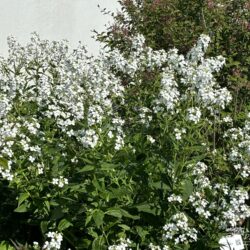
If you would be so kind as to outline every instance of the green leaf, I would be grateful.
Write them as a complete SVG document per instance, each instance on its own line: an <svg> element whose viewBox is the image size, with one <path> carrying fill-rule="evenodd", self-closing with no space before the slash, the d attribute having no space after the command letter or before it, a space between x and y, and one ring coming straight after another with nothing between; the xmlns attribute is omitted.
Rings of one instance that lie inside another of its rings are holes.
<svg viewBox="0 0 250 250"><path fill-rule="evenodd" d="M208 245L210 249L218 249L222 247L223 247L223 245L218 243L212 243L214 242L211 243Z"/></svg>
<svg viewBox="0 0 250 250"><path fill-rule="evenodd" d="M24 193L20 194L20 195L18 199L18 207L30 196L29 193Z"/></svg>
<svg viewBox="0 0 250 250"><path fill-rule="evenodd" d="M95 169L95 167L91 165L87 165L85 166L78 171L78 173L87 172L91 171Z"/></svg>
<svg viewBox="0 0 250 250"><path fill-rule="evenodd" d="M140 217L141 216L133 215L132 215L128 212L122 209L121 208L121 212L124 217L130 218L134 220L138 220Z"/></svg>
<svg viewBox="0 0 250 250"><path fill-rule="evenodd" d="M102 250L107 249L103 246L105 245L105 241L103 237L101 236L99 237L94 239L93 243L92 244L92 250Z"/></svg>
<svg viewBox="0 0 250 250"><path fill-rule="evenodd" d="M23 213L27 212L27 204L22 204L21 206L17 207L14 211L19 213Z"/></svg>
<svg viewBox="0 0 250 250"><path fill-rule="evenodd" d="M64 214L61 207L56 207L52 212L51 216L51 220L56 220L61 219L64 215Z"/></svg>
<svg viewBox="0 0 250 250"><path fill-rule="evenodd" d="M66 229L71 226L73 226L73 224L67 220L66 219L62 219L59 223L58 226L58 230L61 231L65 230Z"/></svg>
<svg viewBox="0 0 250 250"><path fill-rule="evenodd" d="M191 194L192 194L193 190L193 185L191 181L192 180L187 179L183 184L181 188L182 188L182 196L184 200L188 199Z"/></svg>
<svg viewBox="0 0 250 250"><path fill-rule="evenodd" d="M89 215L88 215L85 221L85 226L87 226L89 222L90 222L92 218L92 214L91 214Z"/></svg>
<svg viewBox="0 0 250 250"><path fill-rule="evenodd" d="M189 250L190 249L190 245L188 244L186 244L179 249L184 250Z"/></svg>
<svg viewBox="0 0 250 250"><path fill-rule="evenodd" d="M6 159L2 158L0 158L0 167L5 168L3 169L8 169L8 161Z"/></svg>
<svg viewBox="0 0 250 250"><path fill-rule="evenodd" d="M139 212L143 212L151 214L156 215L156 213L155 209L152 205L148 204L139 204L141 205L137 205L136 207Z"/></svg>
<svg viewBox="0 0 250 250"><path fill-rule="evenodd" d="M122 228L126 231L130 231L132 229L130 227L124 224L119 224L118 226Z"/></svg>
<svg viewBox="0 0 250 250"><path fill-rule="evenodd" d="M8 242L4 241L3 240L0 244L0 250L16 250L11 246L10 246Z"/></svg>
<svg viewBox="0 0 250 250"><path fill-rule="evenodd" d="M81 158L83 161L89 164L93 164L94 163L90 160L86 158Z"/></svg>
<svg viewBox="0 0 250 250"><path fill-rule="evenodd" d="M139 226L136 226L136 230L138 234L144 242L146 235L147 235L150 233L141 227Z"/></svg>
<svg viewBox="0 0 250 250"><path fill-rule="evenodd" d="M155 182L151 183L151 186L157 189L164 190L170 190L170 187L161 181L157 181L159 182Z"/></svg>
<svg viewBox="0 0 250 250"><path fill-rule="evenodd" d="M113 169L115 169L117 165L109 163L102 163L101 165L101 169L105 171L115 170Z"/></svg>
<svg viewBox="0 0 250 250"><path fill-rule="evenodd" d="M118 208L110 208L109 210L104 213L115 217L120 218L122 217L122 213L120 209Z"/></svg>
<svg viewBox="0 0 250 250"><path fill-rule="evenodd" d="M98 238L98 236L97 231L96 233L92 227L91 226L88 230L88 234L92 236L94 238Z"/></svg>
<svg viewBox="0 0 250 250"><path fill-rule="evenodd" d="M96 178L95 176L93 180L92 181L92 182L94 186L97 190L102 192L103 190L103 189L100 185L97 179Z"/></svg>
<svg viewBox="0 0 250 250"><path fill-rule="evenodd" d="M42 234L45 234L47 232L48 228L48 222L47 221L43 221L40 223L40 227Z"/></svg>
<svg viewBox="0 0 250 250"><path fill-rule="evenodd" d="M60 205L56 202L52 200L53 201L48 202L50 203L50 206L58 207L56 206Z"/></svg>
<svg viewBox="0 0 250 250"><path fill-rule="evenodd" d="M46 207L48 212L50 211L50 202L46 200L45 202L44 200L44 203Z"/></svg>
<svg viewBox="0 0 250 250"><path fill-rule="evenodd" d="M93 214L93 218L97 227L99 228L103 223L104 215L103 211L99 209L96 209Z"/></svg>

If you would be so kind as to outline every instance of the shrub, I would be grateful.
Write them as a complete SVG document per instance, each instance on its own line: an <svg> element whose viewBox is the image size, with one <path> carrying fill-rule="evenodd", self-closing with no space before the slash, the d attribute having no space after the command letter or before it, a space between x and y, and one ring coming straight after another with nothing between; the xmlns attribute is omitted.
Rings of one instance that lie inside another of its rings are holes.
<svg viewBox="0 0 250 250"><path fill-rule="evenodd" d="M0 66L1 81L0 88L0 139L0 171L2 178L2 188L7 188L12 197L17 197L15 212L23 215L22 219L9 235L0 233L1 240L7 241L10 236L23 244L27 241L31 249L113 249L129 247L133 249L210 249L219 247L218 240L231 228L246 225L250 212L248 204L250 149L250 107L244 106L240 119L235 120L231 109L232 95L228 89L219 85L214 75L222 69L225 59L221 56L205 58L210 38L204 34L185 57L176 50L155 50L146 46L144 37L140 35L133 36L130 40L131 47L124 53L114 50L106 51L96 58L89 57L81 45L70 54L67 43L42 40L35 33L25 48L9 37L9 57L1 59ZM25 224L27 235L18 233ZM16 224L10 216L8 224ZM5 202L10 202L4 197Z"/></svg>
<svg viewBox="0 0 250 250"><path fill-rule="evenodd" d="M239 112L244 110L244 106L248 105L248 101L250 97L250 75L249 71L250 65L249 55L250 33L250 5L248 0L231 0L233 1L220 0L120 0L121 11L114 16L114 23L109 26L107 30L97 35L98 40L104 42L108 47L117 48L124 52L129 49L130 45L129 38L138 33L143 34L146 40L146 44L155 50L163 49L167 51L173 48L177 48L181 53L185 54L190 50L202 32L211 37L211 46L206 53L210 56L223 55L226 59L225 66L220 73L219 80L221 86L226 86L232 90L233 100L231 106L235 111L234 117Z"/></svg>

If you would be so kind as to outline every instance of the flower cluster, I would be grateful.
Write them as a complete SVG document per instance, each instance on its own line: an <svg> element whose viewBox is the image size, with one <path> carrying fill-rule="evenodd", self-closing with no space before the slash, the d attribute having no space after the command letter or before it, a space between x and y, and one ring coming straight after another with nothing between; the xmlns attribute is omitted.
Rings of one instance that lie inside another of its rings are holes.
<svg viewBox="0 0 250 250"><path fill-rule="evenodd" d="M198 162L194 165L190 165L187 167L192 168L192 175L194 178L194 182L195 186L201 189L202 191L205 188L210 188L211 190L211 183L209 179L205 174L208 169L208 166L203 162Z"/></svg>
<svg viewBox="0 0 250 250"><path fill-rule="evenodd" d="M224 58L220 56L216 58L204 59L204 55L208 46L210 38L202 34L197 44L189 53L186 58L182 55L178 55L178 50L174 49L170 50L164 57L167 57L168 67L163 70L162 77L162 88L160 92L159 98L156 102L156 106L154 109L157 111L161 110L161 107L165 107L169 111L173 112L174 108L183 101L187 100L187 98L192 98L195 104L209 110L213 114L215 109L224 109L227 104L229 104L232 99L230 92L225 88L221 88L216 82L213 75L213 72L217 72L221 69L225 62ZM189 110L191 120L197 123L201 115L201 111L196 107ZM183 86L177 84L174 76L177 74L180 78ZM185 87L186 91L182 93L181 88Z"/></svg>
<svg viewBox="0 0 250 250"><path fill-rule="evenodd" d="M182 201L183 201L181 196L173 194L171 195L167 198L170 203L173 202L182 203Z"/></svg>
<svg viewBox="0 0 250 250"><path fill-rule="evenodd" d="M166 245L165 244L162 248L159 246L155 245L154 246L151 242L149 246L150 250L170 250L170 248Z"/></svg>
<svg viewBox="0 0 250 250"><path fill-rule="evenodd" d="M244 127L242 128L231 128L227 131L225 132L224 137L229 139L231 142L231 146L230 150L228 154L228 159L233 166L234 168L241 177L246 180L250 175L250 122L249 118L248 118L245 123Z"/></svg>
<svg viewBox="0 0 250 250"><path fill-rule="evenodd" d="M210 37L209 37L205 35L201 35L199 41L197 42L197 46L192 48L188 54L187 56L191 62L197 63L195 62L202 60L205 54L205 50L206 51L211 40Z"/></svg>
<svg viewBox="0 0 250 250"><path fill-rule="evenodd" d="M124 88L119 79L111 71L111 66L106 64L104 58L93 58L88 56L84 47L80 43L77 49L70 53L67 41L51 42L42 39L35 33L31 36L31 41L24 48L12 37L8 37L9 51L9 57L0 59L0 109L0 157L8 160L7 167L0 165L0 173L2 177L9 180L13 179L12 167L16 170L17 160L16 152L23 152L23 158L28 160L25 169L30 169L36 164L38 174L43 174L46 167L41 159L46 158L45 154L46 143L52 142L52 137L44 129L49 129L59 136L58 145L64 152L67 146L67 139L77 140L82 148L93 148L97 146L102 132L102 123L111 119L121 119L113 110L113 99L119 99L122 103ZM124 145L121 124L113 122L113 132L117 134L115 149L118 150ZM55 185L63 186L66 182L56 178L51 182ZM51 161L54 155L50 155ZM66 151L61 154L66 155Z"/></svg>
<svg viewBox="0 0 250 250"><path fill-rule="evenodd" d="M221 226L226 226L235 227L240 223L250 216L250 209L246 202L249 199L248 192L244 190L236 189L237 190L232 190L229 195L229 202L224 202L222 203L223 209Z"/></svg>
<svg viewBox="0 0 250 250"><path fill-rule="evenodd" d="M52 184L61 188L65 185L69 184L68 183L68 179L66 178L61 177L63 176L59 176L59 178L53 178L52 180Z"/></svg>
<svg viewBox="0 0 250 250"><path fill-rule="evenodd" d="M234 188L230 188L226 183L218 183L212 184L208 177L206 176L206 172L208 168L206 164L202 162L198 162L197 164L188 166L193 168L193 174L192 172L193 180L194 190L190 196L188 201L190 205L198 215L199 215L200 219L205 218L210 220L211 224L216 223L222 229L226 229L231 227L235 227L241 224L246 218L250 217L250 208L247 204L247 200L249 199L247 191L243 187L238 189ZM206 196L206 190L214 190Z"/></svg>
<svg viewBox="0 0 250 250"><path fill-rule="evenodd" d="M203 196L199 193L197 192L195 193L189 197L189 201L195 209L195 212L201 216L202 216L207 219L211 216L210 210L209 212L208 208L209 202L205 199L201 197Z"/></svg>
<svg viewBox="0 0 250 250"><path fill-rule="evenodd" d="M52 250L61 249L61 245L63 238L61 233L55 232L50 232L48 233L47 234L48 239L49 237L49 241L46 241L44 244L42 249L47 250Z"/></svg>
<svg viewBox="0 0 250 250"><path fill-rule="evenodd" d="M161 90L159 95L159 99L157 101L156 99L156 104L155 111L161 110L160 105L162 105L169 111L173 111L176 105L178 104L180 95L178 88L178 85L175 79L174 72L174 71L169 68L166 68L162 74L161 86Z"/></svg>
<svg viewBox="0 0 250 250"><path fill-rule="evenodd" d="M117 70L115 71L121 72L131 77L135 76L139 72L146 69L150 70L156 67L161 67L166 61L166 55L165 50L155 51L150 48L145 46L145 38L141 35L137 35L131 38L131 50L129 55L125 56L120 53L118 49L108 51L108 54L104 53L102 54L102 58L107 65L113 65L111 66Z"/></svg>
<svg viewBox="0 0 250 250"><path fill-rule="evenodd" d="M108 247L108 250L130 250L132 249L128 247L130 246L132 242L131 243L130 239L125 239L121 238L120 241L120 243L116 245L112 245Z"/></svg>
<svg viewBox="0 0 250 250"><path fill-rule="evenodd" d="M148 135L147 136L147 140L152 144L156 143L155 142L155 140L152 136Z"/></svg>
<svg viewBox="0 0 250 250"><path fill-rule="evenodd" d="M149 122L153 120L152 119L151 110L149 108L145 107L142 107L138 109L135 111L139 112L139 122L146 125L147 127L149 126Z"/></svg>
<svg viewBox="0 0 250 250"><path fill-rule="evenodd" d="M175 135L176 140L181 140L182 139L182 135L185 134L186 134L186 129L184 128L180 129L176 128L174 129Z"/></svg>
<svg viewBox="0 0 250 250"><path fill-rule="evenodd" d="M164 228L163 226L164 232L163 237L166 242L170 242L168 241L174 242L174 244L188 244L188 242L192 242L197 240L197 235L198 231L196 229L189 226L188 220L187 216L183 213L178 213L174 215L170 218L170 223L165 224Z"/></svg>
<svg viewBox="0 0 250 250"><path fill-rule="evenodd" d="M188 111L187 109L188 113L187 117L189 121L193 121L196 125L198 123L201 117L201 112L199 108L197 107L191 107L193 108L189 108Z"/></svg>

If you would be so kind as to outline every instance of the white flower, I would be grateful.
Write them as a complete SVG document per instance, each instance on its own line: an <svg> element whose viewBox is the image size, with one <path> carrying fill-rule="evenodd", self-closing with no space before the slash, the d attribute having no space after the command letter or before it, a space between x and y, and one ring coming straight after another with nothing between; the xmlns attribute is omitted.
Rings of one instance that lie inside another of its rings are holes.
<svg viewBox="0 0 250 250"><path fill-rule="evenodd" d="M112 245L108 247L108 250L131 250L129 247L129 246L132 242L131 243L130 239L125 239L121 238L120 241L120 243L115 245Z"/></svg>
<svg viewBox="0 0 250 250"><path fill-rule="evenodd" d="M168 68L166 68L163 73L161 82L162 88L160 92L159 99L157 103L159 106L159 104L163 104L166 108L169 111L173 111L175 107L179 101L179 98L180 94L177 87L178 87L176 80L175 82L174 72Z"/></svg>
<svg viewBox="0 0 250 250"><path fill-rule="evenodd" d="M61 248L61 244L63 239L62 234L57 232L49 232L48 234L47 232L47 237L50 238L48 242L47 240L44 244L42 249L46 250L50 250L59 249Z"/></svg>
<svg viewBox="0 0 250 250"><path fill-rule="evenodd" d="M7 169L3 168L0 166L0 174L1 174L3 179L5 179L9 181L12 181L14 177L14 176L11 172L11 168Z"/></svg>
<svg viewBox="0 0 250 250"><path fill-rule="evenodd" d="M30 157L28 158L31 163L33 163L34 162L36 158L32 156L28 156Z"/></svg>
<svg viewBox="0 0 250 250"><path fill-rule="evenodd" d="M205 53L206 49L207 49L210 42L210 37L206 35L201 35L197 43L197 46L193 47L190 52L189 52L187 56L188 58L191 62L197 62L202 59Z"/></svg>
<svg viewBox="0 0 250 250"><path fill-rule="evenodd" d="M108 136L111 140L114 136L112 131L111 131L108 132Z"/></svg>
<svg viewBox="0 0 250 250"><path fill-rule="evenodd" d="M181 129L176 128L174 129L175 135L176 140L181 140L182 138L182 134L185 134L186 133L186 129L184 129L184 128L180 130Z"/></svg>
<svg viewBox="0 0 250 250"><path fill-rule="evenodd" d="M61 188L68 184L68 179L61 176L58 178L53 178L52 180L52 184L57 186Z"/></svg>
<svg viewBox="0 0 250 250"><path fill-rule="evenodd" d="M189 227L188 220L187 216L183 213L176 213L170 218L170 222L166 224L163 228L164 232L163 236L164 240L168 242L171 241L175 244L186 242L192 242L197 240L197 230L194 228Z"/></svg>
<svg viewBox="0 0 250 250"><path fill-rule="evenodd" d="M91 129L87 129L89 130L81 131L80 130L80 134L82 134L82 137L79 137L79 140L82 142L83 146L88 147L94 148L96 145L98 141L99 137L96 133L95 130Z"/></svg>
<svg viewBox="0 0 250 250"><path fill-rule="evenodd" d="M124 141L122 137L123 136L117 135L115 142L115 148L114 146L115 150L120 150L124 145Z"/></svg>
<svg viewBox="0 0 250 250"><path fill-rule="evenodd" d="M161 247L159 246L153 245L151 242L149 245L150 250L161 250Z"/></svg>
<svg viewBox="0 0 250 250"><path fill-rule="evenodd" d="M201 112L199 108L197 107L191 107L193 108L189 108L188 111L187 109L188 113L187 117L189 121L193 121L196 125L198 123L201 117Z"/></svg>
<svg viewBox="0 0 250 250"><path fill-rule="evenodd" d="M40 163L38 163L37 166L38 173L39 175L44 173L44 165Z"/></svg>
<svg viewBox="0 0 250 250"><path fill-rule="evenodd" d="M148 135L147 134L147 139L150 143L154 144L152 143L155 143L155 140L152 136Z"/></svg>
<svg viewBox="0 0 250 250"><path fill-rule="evenodd" d="M175 202L182 203L182 197L178 195L173 194L167 198L169 202Z"/></svg>
<svg viewBox="0 0 250 250"><path fill-rule="evenodd" d="M231 123L233 121L231 117L229 116L227 116L223 118L223 121L226 123Z"/></svg>

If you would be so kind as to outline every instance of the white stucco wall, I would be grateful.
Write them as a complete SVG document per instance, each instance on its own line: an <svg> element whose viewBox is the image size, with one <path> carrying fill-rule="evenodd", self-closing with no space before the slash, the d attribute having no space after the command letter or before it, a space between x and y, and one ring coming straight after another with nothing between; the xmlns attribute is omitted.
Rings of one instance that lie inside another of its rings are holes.
<svg viewBox="0 0 250 250"><path fill-rule="evenodd" d="M69 40L71 45L75 46L78 41L82 41L88 48L91 53L96 54L98 50L98 44L91 38L93 29L100 31L104 31L104 25L108 23L111 19L101 13L97 5L101 5L101 9L106 8L109 10L113 11L117 10L118 6L117 0L0 0L0 55L6 55L7 51L7 46L6 39L8 35L14 35L22 43L29 41L30 33L34 31L38 32L42 38L53 40L58 40L65 39Z"/></svg>

